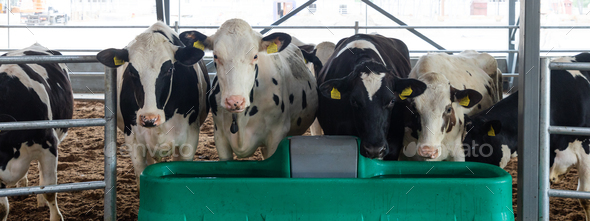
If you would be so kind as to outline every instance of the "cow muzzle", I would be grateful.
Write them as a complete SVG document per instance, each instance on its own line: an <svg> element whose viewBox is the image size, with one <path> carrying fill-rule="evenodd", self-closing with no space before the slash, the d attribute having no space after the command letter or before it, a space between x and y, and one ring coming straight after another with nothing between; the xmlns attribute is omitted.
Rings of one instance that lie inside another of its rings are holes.
<svg viewBox="0 0 590 221"><path fill-rule="evenodd" d="M440 152L438 148L432 146L428 146L424 145L426 146L420 146L417 151L418 155L425 158L435 159L439 157L440 156Z"/></svg>
<svg viewBox="0 0 590 221"><path fill-rule="evenodd" d="M229 111L233 113L239 113L245 110L246 101L244 97L239 95L233 95L226 98L225 103L225 108Z"/></svg>
<svg viewBox="0 0 590 221"><path fill-rule="evenodd" d="M378 159L383 159L387 153L387 147L384 145L375 146L369 145L362 145L363 148L362 149L361 155L362 155L368 158L373 159L377 158Z"/></svg>
<svg viewBox="0 0 590 221"><path fill-rule="evenodd" d="M143 115L140 115L140 122L141 126L146 127L154 127L160 125L161 123L160 119L161 119L159 115L155 114L147 114Z"/></svg>

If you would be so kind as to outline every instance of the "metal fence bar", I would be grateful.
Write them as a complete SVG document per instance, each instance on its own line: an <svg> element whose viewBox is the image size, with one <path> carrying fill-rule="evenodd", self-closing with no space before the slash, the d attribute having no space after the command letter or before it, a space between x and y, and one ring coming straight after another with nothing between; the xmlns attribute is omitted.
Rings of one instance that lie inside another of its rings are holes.
<svg viewBox="0 0 590 221"><path fill-rule="evenodd" d="M549 199L548 190L550 189L549 176L550 149L550 136L549 132L550 122L550 103L551 85L550 87L551 79L551 71L549 67L550 59L545 57L541 59L540 65L541 69L540 96L540 110L539 133L540 140L539 143L540 150L539 151L539 205L539 220L548 220L549 214Z"/></svg>
<svg viewBox="0 0 590 221"><path fill-rule="evenodd" d="M43 63L80 63L97 62L96 56L89 55L87 56L64 56L66 55L50 56L37 55L33 56L4 56L0 57L0 64L17 64L38 63L36 64Z"/></svg>
<svg viewBox="0 0 590 221"><path fill-rule="evenodd" d="M112 221L116 221L116 193L117 155L116 157L117 146L116 142L117 136L117 99L116 95L117 81L117 69L105 67L105 103L104 107L106 124L104 129L105 131L104 145L105 147L104 151L105 163L104 165L105 169L104 176L106 187L105 185L104 220Z"/></svg>
<svg viewBox="0 0 590 221"><path fill-rule="evenodd" d="M402 26L407 26L407 24L397 18L384 10L370 1L368 0L360 0L362 1L369 6L398 24ZM405 28L412 33L436 48L440 50L444 50L445 48L441 46L432 40L421 33L413 29L408 29L407 27L403 27Z"/></svg>
<svg viewBox="0 0 590 221"><path fill-rule="evenodd" d="M468 26L432 26L434 25L418 26L403 25L401 26L358 26L359 29L519 29L519 25L475 26L474 25ZM26 29L24 28L35 29L145 29L150 27L148 26L139 26L135 25L119 26L83 26L79 25L73 26L37 26L15 25L0 25L0 28L19 28ZM267 26L250 26L254 29L325 29L326 27L330 29L354 29L356 26L287 26L269 25ZM540 26L540 29L590 29L590 26ZM221 26L178 26L179 29L217 29ZM173 30L176 26L170 26Z"/></svg>
<svg viewBox="0 0 590 221"><path fill-rule="evenodd" d="M579 62L572 63L562 62L552 62L549 66L551 70L575 70L586 71L590 71L590 65L587 64L589 63Z"/></svg>
<svg viewBox="0 0 590 221"><path fill-rule="evenodd" d="M305 3L289 12L288 14L282 17L273 23L271 26L276 26L282 23L290 18L317 0L310 0ZM259 32L262 34L264 34L266 33L272 29L272 27L270 28L266 28Z"/></svg>
<svg viewBox="0 0 590 221"><path fill-rule="evenodd" d="M25 195L29 195L49 193L63 192L80 191L85 190L100 189L105 187L105 181L91 181L89 182L67 183L63 184L42 186L38 186L15 188L5 188L0 191L0 197L14 196Z"/></svg>
<svg viewBox="0 0 590 221"><path fill-rule="evenodd" d="M108 122L102 118L97 118L93 119L76 119L60 120L38 121L28 121L10 122L6 122L0 123L0 130L19 130L42 129L55 128L78 127L103 126Z"/></svg>
<svg viewBox="0 0 590 221"><path fill-rule="evenodd" d="M565 190L549 189L548 191L548 195L552 197L570 198L585 199L590 199L590 192L579 191L569 190Z"/></svg>
<svg viewBox="0 0 590 221"><path fill-rule="evenodd" d="M571 127L555 126L551 126L548 128L548 132L552 133L550 134L570 135L586 136L590 136L590 128L584 127Z"/></svg>

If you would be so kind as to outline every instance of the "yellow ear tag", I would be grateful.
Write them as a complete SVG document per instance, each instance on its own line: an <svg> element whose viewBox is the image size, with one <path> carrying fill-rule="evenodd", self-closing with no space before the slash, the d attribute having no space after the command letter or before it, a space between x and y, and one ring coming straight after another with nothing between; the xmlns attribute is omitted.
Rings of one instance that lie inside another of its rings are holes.
<svg viewBox="0 0 590 221"><path fill-rule="evenodd" d="M466 96L462 98L459 103L461 106L465 106L466 107L470 104L470 100L468 96Z"/></svg>
<svg viewBox="0 0 590 221"><path fill-rule="evenodd" d="M197 41L193 43L193 47L201 50L204 50L204 45L199 41Z"/></svg>
<svg viewBox="0 0 590 221"><path fill-rule="evenodd" d="M267 53L270 54L278 52L278 48L276 44L274 42L270 44L267 48Z"/></svg>
<svg viewBox="0 0 590 221"><path fill-rule="evenodd" d="M407 99L407 97L411 95L413 91L411 88L412 87L408 87L404 89L400 95L399 93L399 97L403 100Z"/></svg>
<svg viewBox="0 0 590 221"><path fill-rule="evenodd" d="M304 61L307 65L308 62L304 57Z"/></svg>
<svg viewBox="0 0 590 221"><path fill-rule="evenodd" d="M114 64L118 66L119 65L123 65L125 62L117 57L115 55L114 60Z"/></svg>
<svg viewBox="0 0 590 221"><path fill-rule="evenodd" d="M341 95L339 91L334 87L331 92L331 98L334 99L341 99Z"/></svg>
<svg viewBox="0 0 590 221"><path fill-rule="evenodd" d="M488 132L488 136L495 136L495 132L492 126L490 126L490 130Z"/></svg>

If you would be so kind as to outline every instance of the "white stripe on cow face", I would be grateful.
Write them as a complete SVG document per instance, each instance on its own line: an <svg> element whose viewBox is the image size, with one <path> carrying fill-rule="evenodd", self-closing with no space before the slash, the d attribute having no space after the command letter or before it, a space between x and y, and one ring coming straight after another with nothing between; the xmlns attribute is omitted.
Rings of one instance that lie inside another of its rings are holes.
<svg viewBox="0 0 590 221"><path fill-rule="evenodd" d="M356 48L365 49L367 48L373 50L381 59L384 65L386 66L386 63L382 57L379 52L376 48L374 44L366 40L357 40L349 43L342 49L340 50L336 56L336 57L340 56L343 52L347 51L351 48Z"/></svg>
<svg viewBox="0 0 590 221"><path fill-rule="evenodd" d="M385 75L385 73L378 73L380 74L373 73L369 73L361 72L361 78L364 85L367 91L368 95L370 101L372 101L372 98L379 89L381 88L382 84L382 80Z"/></svg>

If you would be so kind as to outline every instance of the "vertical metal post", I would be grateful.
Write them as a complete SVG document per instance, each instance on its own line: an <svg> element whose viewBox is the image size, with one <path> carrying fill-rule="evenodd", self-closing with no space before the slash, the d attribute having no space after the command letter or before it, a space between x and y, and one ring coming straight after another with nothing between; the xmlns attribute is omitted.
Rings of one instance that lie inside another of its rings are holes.
<svg viewBox="0 0 590 221"><path fill-rule="evenodd" d="M541 84L540 91L541 95L540 112L540 124L539 131L540 141L539 174L539 220L549 220L549 200L548 191L550 187L549 178L550 135L548 130L550 125L550 117L551 81L551 71L549 67L550 62L549 58L541 58Z"/></svg>
<svg viewBox="0 0 590 221"><path fill-rule="evenodd" d="M179 22L177 21L175 21L174 29L177 34L179 31Z"/></svg>
<svg viewBox="0 0 590 221"><path fill-rule="evenodd" d="M518 187L518 221L539 220L539 146L540 94L539 88L540 84L539 50L540 34L540 1L536 0L521 0L520 15L521 22L519 33L520 34L519 53L519 82L518 121Z"/></svg>
<svg viewBox="0 0 590 221"><path fill-rule="evenodd" d="M296 14L300 11L307 7L311 4L317 0L310 0L308 1L295 9L294 9L291 11L286 15L279 19L275 22L270 25L278 25L285 21ZM259 33L264 34L272 29L269 28L265 28Z"/></svg>
<svg viewBox="0 0 590 221"><path fill-rule="evenodd" d="M8 0L7 3L7 20L8 24L7 33L7 48L10 49L10 14L12 13L11 10L10 0Z"/></svg>
<svg viewBox="0 0 590 221"><path fill-rule="evenodd" d="M510 26L515 24L515 1L517 0L509 0L508 9L509 7L509 12L508 25L510 25ZM512 39L512 32L517 30L509 27L508 32L508 49L511 50L515 49L515 46ZM507 64L508 68L511 68L513 64L513 59L515 55L515 54L510 52L508 53Z"/></svg>
<svg viewBox="0 0 590 221"><path fill-rule="evenodd" d="M357 21L355 21L355 25L354 30L355 30L355 34L358 34L359 30L359 22Z"/></svg>
<svg viewBox="0 0 590 221"><path fill-rule="evenodd" d="M104 143L105 147L104 152L105 159L104 163L105 167L104 180L105 178L104 215L104 221L116 221L116 179L117 169L116 171L117 160L116 153L117 149L116 145L117 119L117 102L116 91L117 69L105 67L105 111L105 120L107 121L105 127L105 136Z"/></svg>

